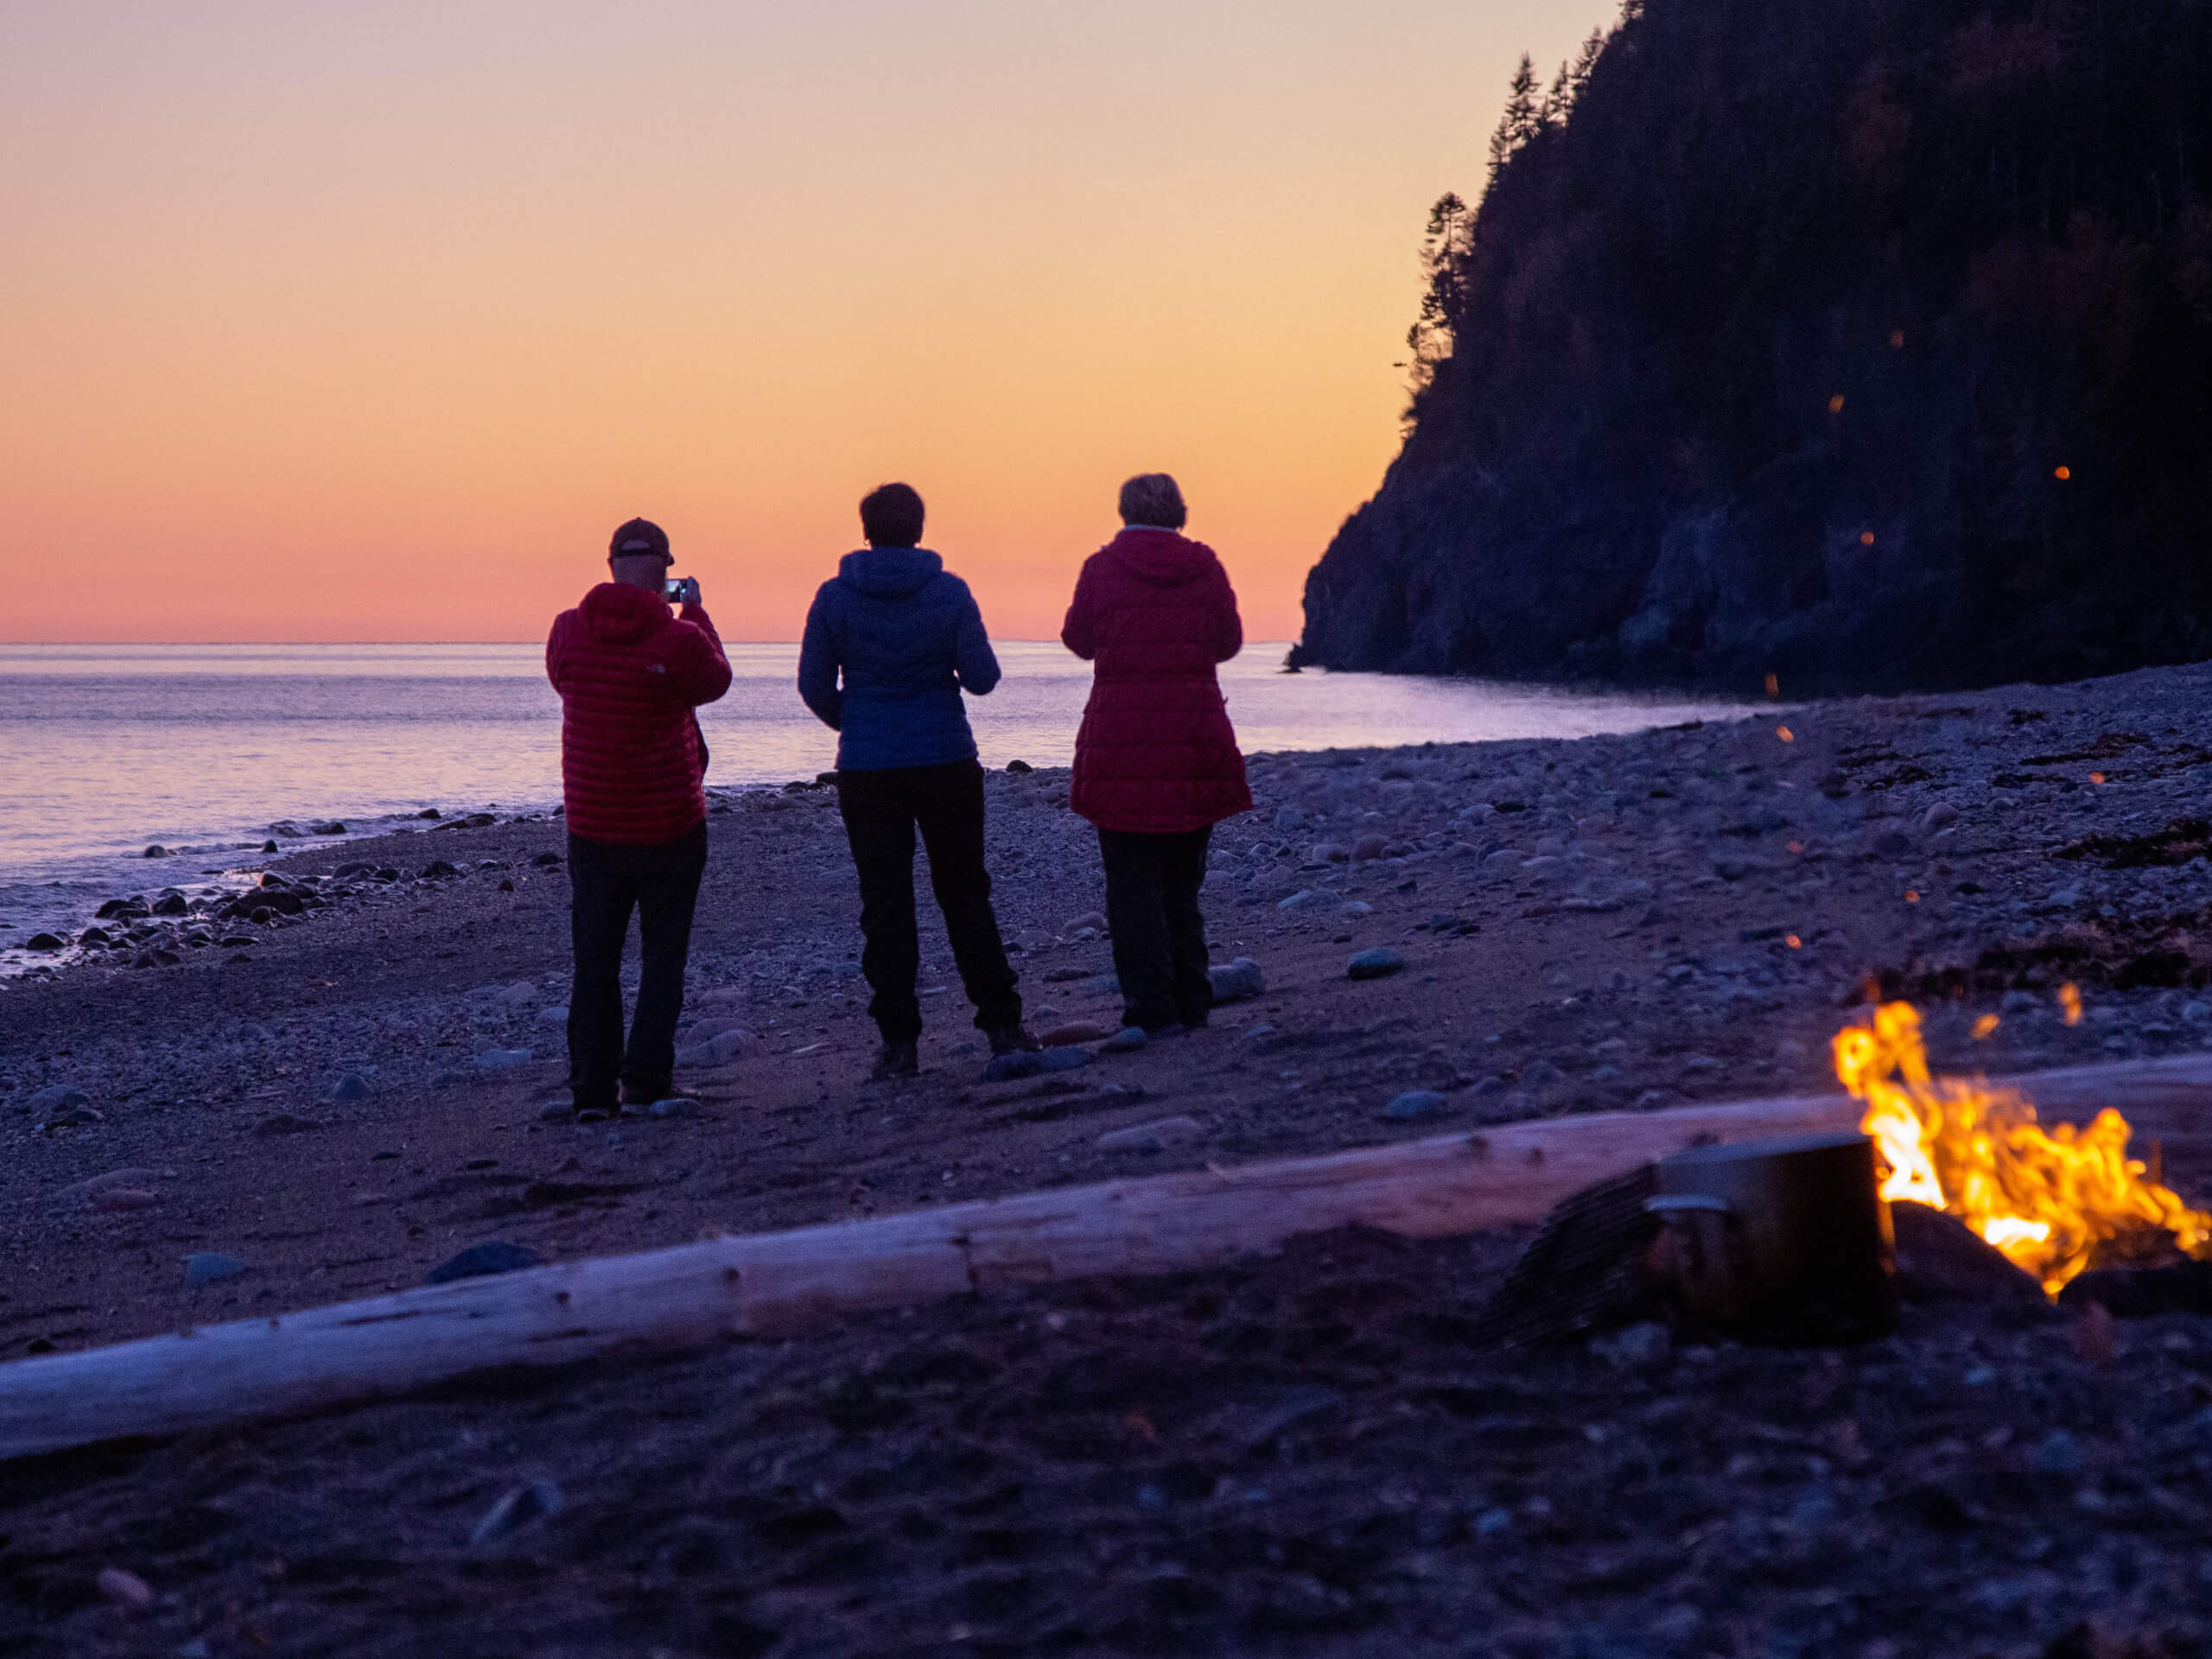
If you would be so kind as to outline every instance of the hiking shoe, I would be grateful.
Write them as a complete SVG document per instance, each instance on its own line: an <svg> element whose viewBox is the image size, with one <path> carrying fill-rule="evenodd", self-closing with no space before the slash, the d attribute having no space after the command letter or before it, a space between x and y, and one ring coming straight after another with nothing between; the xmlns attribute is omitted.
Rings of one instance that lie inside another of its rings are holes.
<svg viewBox="0 0 2212 1659"><path fill-rule="evenodd" d="M1011 1026L988 1029L985 1034L988 1039L991 1053L995 1056L1018 1052L1038 1052L1041 1047L1039 1041L1023 1024L1018 1022Z"/></svg>
<svg viewBox="0 0 2212 1659"><path fill-rule="evenodd" d="M869 1082L879 1082L917 1077L919 1071L918 1044L912 1042L887 1042L881 1046L869 1077Z"/></svg>

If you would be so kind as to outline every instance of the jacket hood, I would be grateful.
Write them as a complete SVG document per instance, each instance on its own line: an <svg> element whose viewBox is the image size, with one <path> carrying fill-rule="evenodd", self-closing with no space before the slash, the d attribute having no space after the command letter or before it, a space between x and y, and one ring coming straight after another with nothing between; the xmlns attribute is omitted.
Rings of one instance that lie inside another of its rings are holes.
<svg viewBox="0 0 2212 1659"><path fill-rule="evenodd" d="M670 623L673 612L659 594L628 584L608 582L592 588L578 607L587 630L594 639L611 644L633 644Z"/></svg>
<svg viewBox="0 0 2212 1659"><path fill-rule="evenodd" d="M1217 563L1211 549L1172 531L1151 527L1126 527L1103 550L1136 578L1159 585L1177 586L1196 581Z"/></svg>
<svg viewBox="0 0 2212 1659"><path fill-rule="evenodd" d="M902 598L917 592L943 572L943 562L937 553L920 548L869 548L849 552L840 562L839 580L869 597L880 599Z"/></svg>

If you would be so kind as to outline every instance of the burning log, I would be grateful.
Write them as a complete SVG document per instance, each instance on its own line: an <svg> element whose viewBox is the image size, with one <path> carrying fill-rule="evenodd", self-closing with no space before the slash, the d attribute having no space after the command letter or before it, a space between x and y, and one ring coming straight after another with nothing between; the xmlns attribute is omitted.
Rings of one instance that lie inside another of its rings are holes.
<svg viewBox="0 0 2212 1659"><path fill-rule="evenodd" d="M1867 1103L1863 1130L1875 1140L1887 1169L1882 1197L1920 1203L1955 1215L2014 1263L2037 1277L2052 1297L2083 1270L2126 1256L2175 1252L2195 1256L2212 1247L2212 1216L2190 1207L2139 1160L2127 1158L2130 1123L2109 1100L2102 1101L2087 1126L2044 1125L2018 1090L1975 1079L1934 1079L1926 1065L1916 1012L1903 1002L1881 1007L1866 1025L1847 1027L1834 1039L1837 1075L1853 1096ZM2053 1104L2050 1081L2037 1079L2037 1096Z"/></svg>
<svg viewBox="0 0 2212 1659"><path fill-rule="evenodd" d="M738 1335L777 1335L823 1327L847 1316L1038 1281L1097 1274L1151 1274L1210 1267L1305 1233L1361 1224L1414 1236L1435 1236L1539 1221L1560 1198L1695 1145L1856 1128L1863 1105L1829 1095L1548 1120L1334 1154L1133 1179L538 1268L70 1354L0 1364L0 1459L347 1403L501 1365L565 1363L617 1351L680 1347ZM2122 1100L2140 1112L2212 1102L2212 1057L2048 1073L2034 1080L2038 1099L2063 1115Z"/></svg>

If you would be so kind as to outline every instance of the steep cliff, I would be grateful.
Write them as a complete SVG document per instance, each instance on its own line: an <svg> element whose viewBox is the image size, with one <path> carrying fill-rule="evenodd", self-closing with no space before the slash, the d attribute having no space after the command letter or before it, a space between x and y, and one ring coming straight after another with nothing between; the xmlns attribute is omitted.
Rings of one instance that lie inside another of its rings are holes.
<svg viewBox="0 0 2212 1659"><path fill-rule="evenodd" d="M1478 209L1446 197L1432 219L1405 444L1376 496L1350 518L1308 579L1300 661L1337 667L1754 685L1770 672L1796 690L2060 678L2212 653L2212 0L1636 0L1544 95L1524 72L1514 86Z"/></svg>

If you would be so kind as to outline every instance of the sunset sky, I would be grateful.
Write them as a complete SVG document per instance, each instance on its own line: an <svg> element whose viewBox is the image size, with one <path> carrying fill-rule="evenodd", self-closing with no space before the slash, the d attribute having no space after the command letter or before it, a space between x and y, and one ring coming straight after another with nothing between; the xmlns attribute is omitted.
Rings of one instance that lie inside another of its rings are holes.
<svg viewBox="0 0 2212 1659"><path fill-rule="evenodd" d="M1237 584L1254 638L1294 636L1304 573L1395 452L1424 213L1446 188L1474 195L1512 62L1526 48L1547 73L1612 7L1517 0L1197 0L740 3L142 3L10 0L0 13L0 639L16 640L532 639L600 574L607 532L633 512L660 521L730 638L795 639L810 591L858 537L853 503L874 483L903 477L930 501L929 543L972 583L997 634L1053 635L1079 559L1112 532L1114 487L1135 470L1173 470Z"/></svg>

